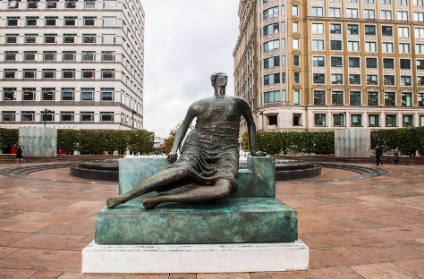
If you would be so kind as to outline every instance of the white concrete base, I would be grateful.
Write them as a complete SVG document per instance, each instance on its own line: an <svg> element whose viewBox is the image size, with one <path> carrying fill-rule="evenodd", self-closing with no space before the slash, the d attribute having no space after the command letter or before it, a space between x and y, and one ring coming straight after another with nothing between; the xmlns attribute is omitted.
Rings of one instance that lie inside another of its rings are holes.
<svg viewBox="0 0 424 279"><path fill-rule="evenodd" d="M244 272L288 271L307 270L309 266L309 248L301 240L289 243L263 243L241 244L200 244L178 245L98 245L93 241L82 250L82 273L211 273Z"/></svg>

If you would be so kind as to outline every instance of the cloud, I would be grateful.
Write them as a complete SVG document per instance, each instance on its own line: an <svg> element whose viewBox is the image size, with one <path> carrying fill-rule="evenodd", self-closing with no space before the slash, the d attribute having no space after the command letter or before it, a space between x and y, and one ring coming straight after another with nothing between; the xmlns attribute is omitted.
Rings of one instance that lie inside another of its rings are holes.
<svg viewBox="0 0 424 279"><path fill-rule="evenodd" d="M238 35L238 0L216 0L212 1L180 0L144 0L143 5L146 14L145 29L145 66L144 89L144 128L154 132L159 136L167 136L170 130L183 120L186 110L190 104L199 99L212 96L213 92L210 82L210 75L214 72L226 72L229 77L227 95L233 95L233 61L232 54Z"/></svg>

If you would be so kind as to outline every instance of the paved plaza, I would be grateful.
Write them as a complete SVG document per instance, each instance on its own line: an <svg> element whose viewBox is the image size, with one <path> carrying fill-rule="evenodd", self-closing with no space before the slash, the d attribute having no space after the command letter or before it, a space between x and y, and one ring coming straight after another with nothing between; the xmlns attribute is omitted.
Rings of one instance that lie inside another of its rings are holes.
<svg viewBox="0 0 424 279"><path fill-rule="evenodd" d="M103 206L106 198L117 192L118 187L116 183L98 182L71 177L67 168L53 169L35 172L22 177L0 176L0 278L58 278L63 279L86 278L118 278L175 279L179 278L216 279L257 279L280 278L294 279L313 278L344 278L348 279L363 278L371 279L390 278L396 279L411 278L424 278L424 166L384 165L383 169L387 170L388 174L372 178L361 178L359 173L326 167L319 178L277 183L277 198L297 210L299 215L299 236L311 249L310 270L306 272L213 274L107 275L81 275L81 249L94 239L95 213ZM0 170L10 168L15 164L2 164Z"/></svg>

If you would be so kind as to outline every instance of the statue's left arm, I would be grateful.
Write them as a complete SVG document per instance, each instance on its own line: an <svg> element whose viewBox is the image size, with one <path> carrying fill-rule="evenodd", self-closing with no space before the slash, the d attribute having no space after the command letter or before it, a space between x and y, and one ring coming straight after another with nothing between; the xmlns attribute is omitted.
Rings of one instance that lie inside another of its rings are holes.
<svg viewBox="0 0 424 279"><path fill-rule="evenodd" d="M245 119L247 124L250 146L251 155L254 156L264 156L267 154L265 153L260 151L256 151L255 144L256 146L256 126L254 122L250 107L248 103L243 99L241 99L238 105L241 113Z"/></svg>

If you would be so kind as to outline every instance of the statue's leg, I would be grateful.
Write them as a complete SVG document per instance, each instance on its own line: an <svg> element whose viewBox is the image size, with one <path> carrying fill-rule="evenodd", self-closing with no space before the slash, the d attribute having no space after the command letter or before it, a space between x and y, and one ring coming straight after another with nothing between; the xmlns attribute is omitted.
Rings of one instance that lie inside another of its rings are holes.
<svg viewBox="0 0 424 279"><path fill-rule="evenodd" d="M176 183L187 178L189 175L187 170L183 168L167 168L153 175L139 183L131 190L126 193L120 195L114 196L109 198L106 203L108 208L113 208L128 201L137 197L153 191L159 190L168 186L173 183Z"/></svg>
<svg viewBox="0 0 424 279"><path fill-rule="evenodd" d="M147 198L143 201L143 205L146 209L150 209L156 206L160 203L167 202L198 202L212 200L229 196L231 193L232 188L230 180L225 178L221 178L212 186L201 186L184 191L184 192L166 195L160 195L156 197L151 198Z"/></svg>

